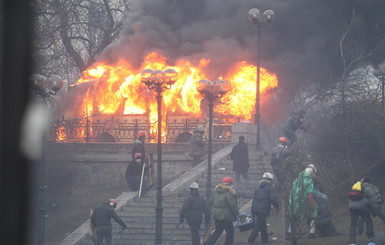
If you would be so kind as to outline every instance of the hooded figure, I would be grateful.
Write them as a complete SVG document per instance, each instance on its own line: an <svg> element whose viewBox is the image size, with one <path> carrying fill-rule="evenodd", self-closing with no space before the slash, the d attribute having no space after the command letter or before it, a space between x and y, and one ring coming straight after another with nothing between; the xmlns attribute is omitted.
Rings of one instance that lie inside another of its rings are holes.
<svg viewBox="0 0 385 245"><path fill-rule="evenodd" d="M142 181L142 191L140 196L144 196L146 193L147 187L147 183L145 179L142 180L142 175L143 170L147 170L147 167L144 168L145 164L143 160L143 157L141 153L136 153L134 157L135 159L131 161L128 165L126 169L125 177L131 191L139 191L141 182Z"/></svg>
<svg viewBox="0 0 385 245"><path fill-rule="evenodd" d="M201 159L204 155L204 139L203 141L204 127L201 125L195 129L190 141L191 145L191 150L189 155L193 158L193 166L195 166L198 164L202 161Z"/></svg>
<svg viewBox="0 0 385 245"><path fill-rule="evenodd" d="M317 205L313 197L314 191L314 185L313 178L315 174L316 170L313 164L309 164L304 170L299 173L299 177L292 183L292 189L289 196L289 200L288 212L292 222L290 223L296 223L300 220L304 218L308 218L309 226L310 230L309 233L308 238L315 238L315 220L317 216ZM291 229L295 228L296 224L292 224Z"/></svg>
<svg viewBox="0 0 385 245"><path fill-rule="evenodd" d="M304 118L304 117L306 113L304 110L300 110L300 111L293 113L289 118L284 127L283 131L286 137L289 141L289 146L293 146L297 143L298 139L295 133L297 129L305 129Z"/></svg>
<svg viewBox="0 0 385 245"><path fill-rule="evenodd" d="M137 133L137 138L134 142L132 150L132 160L136 159L135 158L135 154L140 152L144 160L146 156L146 154L144 146L146 136L146 132L142 130Z"/></svg>
<svg viewBox="0 0 385 245"><path fill-rule="evenodd" d="M267 172L262 175L263 179L259 182L258 186L255 191L252 203L251 212L253 216L254 224L254 228L249 237L248 238L248 243L254 244L254 243L260 231L261 235L261 239L262 243L268 243L268 237L266 220L270 213L271 208L272 204L278 212L279 208L277 199L277 195L274 187L271 182L272 182L274 177L271 173Z"/></svg>
<svg viewBox="0 0 385 245"><path fill-rule="evenodd" d="M234 232L233 221L235 221L237 216L239 213L236 196L236 191L231 187L233 182L231 177L225 177L222 179L222 183L216 186L213 195L213 217L215 221L215 230L209 237L205 245L213 245L225 230L226 234L226 237L224 245L232 245L234 238Z"/></svg>
<svg viewBox="0 0 385 245"><path fill-rule="evenodd" d="M240 137L239 135L239 143L234 146L230 154L230 157L233 161L233 170L235 174L235 180L234 187L239 196L241 189L247 190L247 188L249 180L248 175L248 171L250 166L249 161L249 157L248 146L245 142L245 136L241 135ZM241 188L240 184L240 177L242 176L245 182L243 188Z"/></svg>

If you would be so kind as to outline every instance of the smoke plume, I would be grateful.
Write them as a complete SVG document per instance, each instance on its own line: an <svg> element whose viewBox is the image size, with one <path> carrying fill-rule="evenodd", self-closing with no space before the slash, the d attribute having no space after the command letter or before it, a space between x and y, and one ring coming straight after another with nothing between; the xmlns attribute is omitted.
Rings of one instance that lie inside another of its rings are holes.
<svg viewBox="0 0 385 245"><path fill-rule="evenodd" d="M288 103L301 86L305 86L309 83L323 83L327 81L325 74L333 73L338 76L340 62L336 43L338 36L344 28L344 24L349 22L353 13L353 7L361 19L361 24L348 36L351 40L369 50L374 49L385 30L385 1L381 0L268 0L243 0L239 1L227 0L140 0L135 3L119 40L105 50L102 56L112 62L116 59L123 57L135 66L139 67L144 56L149 52L155 50L161 52L169 59L170 65L178 59L183 58L196 62L201 58L207 58L212 60L209 68L211 79L215 79L224 72L236 62L242 60L256 62L257 27L248 20L248 11L252 8L259 8L262 12L271 8L276 14L276 20L270 24L263 24L261 28L261 66L278 75L280 94L284 94L287 101L282 101ZM370 58L370 62L377 64L383 61L383 51Z"/></svg>

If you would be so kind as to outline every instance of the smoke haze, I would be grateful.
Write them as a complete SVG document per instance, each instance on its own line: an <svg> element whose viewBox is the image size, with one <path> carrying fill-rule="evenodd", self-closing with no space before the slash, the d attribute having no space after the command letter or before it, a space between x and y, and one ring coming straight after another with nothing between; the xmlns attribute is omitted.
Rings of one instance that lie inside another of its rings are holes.
<svg viewBox="0 0 385 245"><path fill-rule="evenodd" d="M299 88L310 82L326 83L327 79L326 74L333 73L338 76L339 60L335 42L343 29L343 24L350 21L353 5L362 19L362 24L349 36L369 50L376 46L381 32L385 34L385 1L381 0L264 0L260 1L240 0L140 0L135 3L132 9L133 13L128 20L119 40L104 51L102 57L111 61L123 57L135 66L139 68L143 58L148 52L156 50L168 57L170 64L181 58L196 62L201 58L211 59L209 70L213 80L219 76L236 62L242 59L256 63L257 27L248 20L248 11L252 8L258 8L262 12L270 8L277 14L274 23L262 25L261 33L261 66L278 75L279 81L279 90L289 102ZM384 56L383 51L372 58L371 62L375 64L381 63Z"/></svg>

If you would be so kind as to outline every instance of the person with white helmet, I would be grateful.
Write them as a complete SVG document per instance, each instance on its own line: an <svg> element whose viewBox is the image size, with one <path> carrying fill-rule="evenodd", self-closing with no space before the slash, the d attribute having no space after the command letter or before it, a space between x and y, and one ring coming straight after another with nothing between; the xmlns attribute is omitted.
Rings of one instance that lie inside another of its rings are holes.
<svg viewBox="0 0 385 245"><path fill-rule="evenodd" d="M251 209L251 214L252 212L254 222L254 226L253 230L249 236L248 239L249 244L251 245L255 244L255 240L257 239L259 233L261 233L261 243L264 244L269 243L268 237L266 220L270 213L271 208L272 204L277 211L279 211L279 206L277 198L277 194L275 188L272 183L274 176L269 172L265 172L262 177L263 178L259 183L254 193Z"/></svg>
<svg viewBox="0 0 385 245"><path fill-rule="evenodd" d="M221 184L218 184L215 188L213 195L213 216L215 223L215 229L213 233L208 237L207 241L202 244L207 245L213 245L222 234L224 230L226 232L226 236L224 245L232 245L234 240L234 230L233 221L235 221L237 216L239 213L236 196L236 192L232 187L233 181L231 177L224 177Z"/></svg>
<svg viewBox="0 0 385 245"><path fill-rule="evenodd" d="M313 196L315 191L313 179L317 170L313 164L308 164L304 170L299 173L299 175L293 183L289 198L288 212L291 220L293 224L290 224L290 228L288 232L290 233L297 228L298 222L304 218L308 218L309 230L308 238L311 239L316 237L315 232L315 222L317 215L318 208Z"/></svg>
<svg viewBox="0 0 385 245"><path fill-rule="evenodd" d="M119 217L115 211L117 204L117 199L109 199L108 201L101 204L95 208L92 212L90 220L92 226L95 230L97 239L97 244L99 245L103 244L104 239L106 241L107 245L111 245L112 239L112 230L111 219L115 220L122 228L122 230L126 229L127 227L123 220Z"/></svg>
<svg viewBox="0 0 385 245"><path fill-rule="evenodd" d="M192 134L190 142L191 144L191 150L189 155L193 158L193 166L195 166L201 162L204 155L204 147L205 143L203 139L204 129L205 128L201 125L199 125L194 131L193 136Z"/></svg>
<svg viewBox="0 0 385 245"><path fill-rule="evenodd" d="M205 223L208 224L210 220L210 215L208 207L206 201L203 197L199 196L199 192L198 190L199 186L197 182L193 182L189 187L190 191L190 196L185 199L179 216L180 221L177 227L184 222L185 218L190 228L191 232L192 241L192 245L200 245L200 236L199 231L203 216L205 216Z"/></svg>

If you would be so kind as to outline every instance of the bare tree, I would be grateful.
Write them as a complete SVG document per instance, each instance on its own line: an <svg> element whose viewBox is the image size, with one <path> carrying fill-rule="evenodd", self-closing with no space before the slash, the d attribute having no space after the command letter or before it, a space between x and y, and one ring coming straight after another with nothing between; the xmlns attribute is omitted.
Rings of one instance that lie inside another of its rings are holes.
<svg viewBox="0 0 385 245"><path fill-rule="evenodd" d="M80 73L85 70L94 62L104 49L115 40L118 35L129 9L130 4L130 0L116 0L112 1L102 0L36 0L33 5L34 13L34 50L33 54L35 69L42 74L50 74L55 73L71 79L77 78Z"/></svg>
<svg viewBox="0 0 385 245"><path fill-rule="evenodd" d="M353 36L355 30L359 27L362 22L361 18L357 13L355 8L353 5L351 18L348 22L344 24L341 32L338 36L338 42L337 42L341 66L341 75L339 79L337 79L339 87L341 102L340 106L342 115L342 126L345 150L345 163L346 167L349 171L349 179L353 179L353 167L352 158L351 139L348 132L349 124L352 119L348 117L347 106L346 104L348 99L350 85L355 84L351 81L357 80L357 76L351 76L352 72L358 67L363 65L370 57L385 47L385 39L380 37L379 36L379 41L377 46L370 48L367 47L355 39L349 37ZM350 95L354 95L354 93L350 93ZM355 100L354 96L352 100Z"/></svg>

